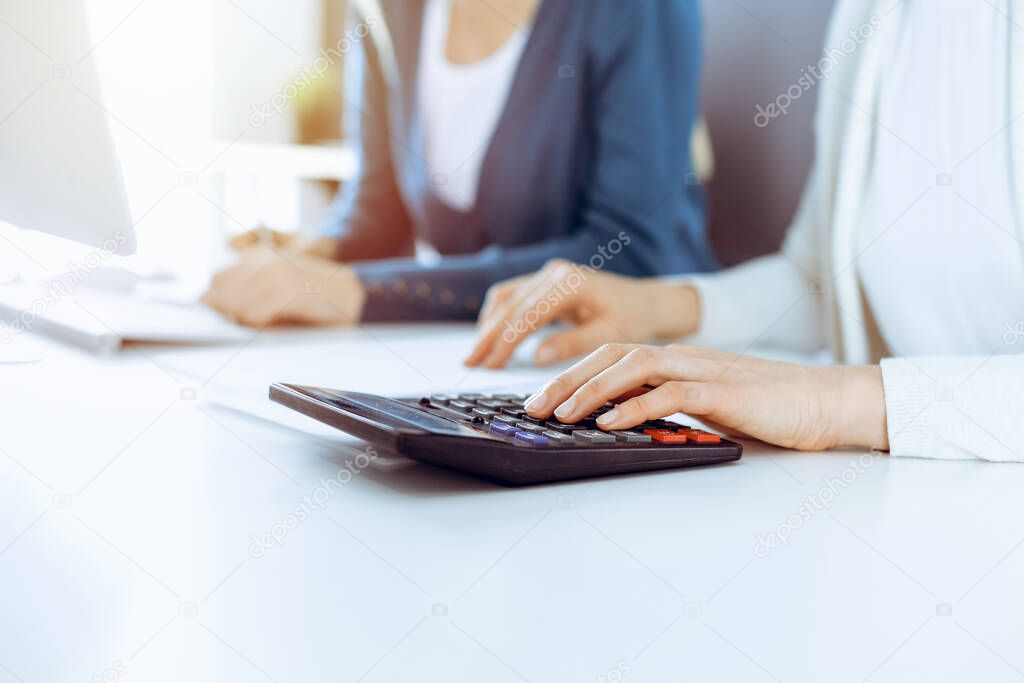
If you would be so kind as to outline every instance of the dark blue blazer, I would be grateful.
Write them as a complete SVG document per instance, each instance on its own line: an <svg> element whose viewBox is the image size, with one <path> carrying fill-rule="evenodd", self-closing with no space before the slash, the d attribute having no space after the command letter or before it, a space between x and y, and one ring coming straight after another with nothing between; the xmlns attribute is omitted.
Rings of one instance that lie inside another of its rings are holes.
<svg viewBox="0 0 1024 683"><path fill-rule="evenodd" d="M395 0L382 4L394 47L394 60L380 57L376 41L365 39L359 101L360 174L335 203L325 233L338 236L338 259L352 263L368 290L365 321L462 319L475 318L487 288L498 281L540 269L549 259L562 258L637 277L711 270L715 265L705 237L705 207L702 189L693 180L690 139L698 115L701 33L698 0L541 0L507 103L484 159L475 208L460 213L439 200L432 189L435 173L425 161L423 133L416 97L423 0ZM416 239L429 243L443 256L439 264L421 265L411 257Z"/></svg>

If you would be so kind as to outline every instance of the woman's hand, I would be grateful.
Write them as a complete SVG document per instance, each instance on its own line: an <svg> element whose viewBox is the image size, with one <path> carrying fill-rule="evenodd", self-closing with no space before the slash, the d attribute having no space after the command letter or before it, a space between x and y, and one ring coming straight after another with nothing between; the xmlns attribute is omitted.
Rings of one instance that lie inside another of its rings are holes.
<svg viewBox="0 0 1024 683"><path fill-rule="evenodd" d="M598 425L604 430L622 430L679 412L687 413L723 430L789 448L814 451L853 445L888 449L882 379L880 368L843 366L817 367L767 361L740 355L684 346L654 347L620 344L606 345L554 379L525 404L529 415L544 419L553 414L561 421L575 423L609 401L633 395L599 418Z"/></svg>
<svg viewBox="0 0 1024 683"><path fill-rule="evenodd" d="M262 246L278 249L294 249L300 242L298 235L265 227L258 227L235 235L229 239L228 244L231 249L237 252L242 252L248 249L255 248Z"/></svg>
<svg viewBox="0 0 1024 683"><path fill-rule="evenodd" d="M538 273L513 279L492 287L488 293L480 315L478 341L466 361L466 365L499 368L506 364L519 344L539 329L555 321L569 322L575 328L551 336L538 347L535 359L538 365L553 365L589 352L604 343L680 338L695 331L699 317L698 296L690 286L663 283L657 280L640 280L600 272L557 259L549 263Z"/></svg>
<svg viewBox="0 0 1024 683"><path fill-rule="evenodd" d="M249 327L264 327L278 322L308 325L349 325L358 323L366 297L362 283L352 269L335 261L299 251L277 251L265 246L255 246L242 251L238 263L218 273L213 279L203 301L229 318Z"/></svg>
<svg viewBox="0 0 1024 683"><path fill-rule="evenodd" d="M278 251L299 252L327 259L331 259L337 251L337 242L335 238L328 237L305 239L295 234L264 227L259 227L236 235L228 241L228 245L233 251L241 253L253 248L270 248Z"/></svg>

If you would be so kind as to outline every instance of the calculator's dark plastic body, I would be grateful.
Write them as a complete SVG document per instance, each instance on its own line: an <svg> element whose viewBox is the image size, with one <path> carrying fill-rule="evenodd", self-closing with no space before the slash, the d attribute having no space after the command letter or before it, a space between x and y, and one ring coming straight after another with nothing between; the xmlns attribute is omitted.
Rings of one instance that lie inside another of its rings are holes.
<svg viewBox="0 0 1024 683"><path fill-rule="evenodd" d="M272 400L368 442L386 453L398 454L420 461L464 472L505 485L515 486L624 473L715 464L738 460L743 452L740 445L724 439L717 443L673 445L659 443L635 444L619 442L600 444L578 443L537 445L522 442L517 439L488 433L487 423L459 418L456 412L431 403L428 399L392 399L366 394L275 383L269 388Z"/></svg>

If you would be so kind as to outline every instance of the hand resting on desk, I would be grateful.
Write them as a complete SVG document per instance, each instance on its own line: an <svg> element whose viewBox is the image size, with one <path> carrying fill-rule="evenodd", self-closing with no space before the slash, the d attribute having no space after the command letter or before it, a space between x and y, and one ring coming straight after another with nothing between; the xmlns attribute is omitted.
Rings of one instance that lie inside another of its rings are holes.
<svg viewBox="0 0 1024 683"><path fill-rule="evenodd" d="M215 275L202 301L227 317L243 325L260 328L275 324L295 324L328 326L357 324L366 298L363 285L352 269L331 259L323 253L323 243L316 242L300 246L292 242L279 248L274 241L259 241L241 248L239 262Z"/></svg>

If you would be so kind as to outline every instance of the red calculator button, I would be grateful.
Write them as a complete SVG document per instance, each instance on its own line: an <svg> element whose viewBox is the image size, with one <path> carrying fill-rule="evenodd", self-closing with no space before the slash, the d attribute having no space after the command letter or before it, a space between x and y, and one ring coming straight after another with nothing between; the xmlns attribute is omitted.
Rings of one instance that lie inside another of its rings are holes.
<svg viewBox="0 0 1024 683"><path fill-rule="evenodd" d="M706 432L699 430L687 430L686 432L688 437L696 443L720 443L721 439L719 435Z"/></svg>
<svg viewBox="0 0 1024 683"><path fill-rule="evenodd" d="M677 444L686 443L689 437L685 434L670 430L647 430L647 432L652 438L656 442L667 444Z"/></svg>

